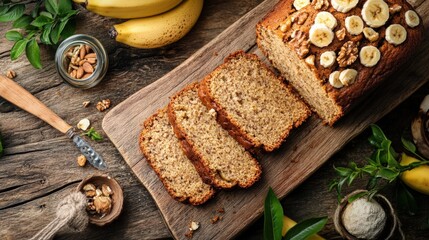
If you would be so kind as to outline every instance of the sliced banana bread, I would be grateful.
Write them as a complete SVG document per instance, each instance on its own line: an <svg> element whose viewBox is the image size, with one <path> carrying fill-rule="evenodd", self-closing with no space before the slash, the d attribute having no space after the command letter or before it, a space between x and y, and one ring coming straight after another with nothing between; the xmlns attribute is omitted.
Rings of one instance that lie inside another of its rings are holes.
<svg viewBox="0 0 429 240"><path fill-rule="evenodd" d="M202 81L199 88L199 96L205 106L209 109L214 109L217 113L217 121L239 142L247 148L262 148L267 151L272 151L279 147L292 129L302 124L308 117L311 113L307 106L297 97L291 91L278 77L262 63L256 55L252 54L247 54L242 51L238 51L227 58L224 63L217 68Z"/></svg>
<svg viewBox="0 0 429 240"><path fill-rule="evenodd" d="M244 188L249 187L259 179L261 174L261 168L258 162L253 158L249 152L229 135L227 131L220 126L216 121L215 112L207 109L202 103L198 96L199 83L195 83L188 86L171 98L168 108L168 115L177 137L179 138L185 152L195 165L200 174L206 182L220 188L231 188L237 185Z"/></svg>
<svg viewBox="0 0 429 240"><path fill-rule="evenodd" d="M184 202L188 202L193 205L198 205L204 203L214 195L214 189L209 185L204 183L190 160L186 156L180 146L179 140L177 139L169 122L166 110L166 108L159 111L155 114L145 121L143 130L140 135L140 147L147 161L161 180L170 195L179 201Z"/></svg>
<svg viewBox="0 0 429 240"><path fill-rule="evenodd" d="M332 125L376 87L410 57L420 44L423 38L423 22L407 1L403 0L365 0L361 1L323 0L306 1L298 0L281 0L275 7L257 26L257 42L259 47L273 64L283 75L320 117L327 123Z"/></svg>

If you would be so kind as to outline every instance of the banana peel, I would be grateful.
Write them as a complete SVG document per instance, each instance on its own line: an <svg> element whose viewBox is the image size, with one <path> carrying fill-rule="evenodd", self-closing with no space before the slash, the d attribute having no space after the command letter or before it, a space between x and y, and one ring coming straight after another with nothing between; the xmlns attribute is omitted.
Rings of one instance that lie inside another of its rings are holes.
<svg viewBox="0 0 429 240"><path fill-rule="evenodd" d="M283 225L282 232L282 236L286 236L285 235L291 228L297 224L295 221L286 216L284 216L283 219ZM308 240L325 240L325 239L316 234L308 238Z"/></svg>
<svg viewBox="0 0 429 240"><path fill-rule="evenodd" d="M407 186L416 191L424 194L429 195L429 165L423 165L404 172L400 175L401 180L402 180ZM400 163L401 166L405 166L410 164L414 162L419 162L421 161L417 159L412 157L405 154L402 154L401 160Z"/></svg>

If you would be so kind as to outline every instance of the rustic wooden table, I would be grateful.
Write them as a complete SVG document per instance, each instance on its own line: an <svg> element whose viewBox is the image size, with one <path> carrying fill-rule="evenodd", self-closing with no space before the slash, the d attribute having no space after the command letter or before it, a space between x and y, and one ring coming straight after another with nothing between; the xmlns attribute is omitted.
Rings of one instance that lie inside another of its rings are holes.
<svg viewBox="0 0 429 240"><path fill-rule="evenodd" d="M34 70L24 58L11 62L10 51L12 44L2 37L11 25L0 23L0 70L3 75L7 69L14 69L18 75L14 80L28 90L73 126L82 118L88 117L96 129L102 132L101 125L105 112L101 113L95 109L95 103L102 99L111 99L113 106L143 87L155 81L178 65L247 12L259 4L262 0L207 0L200 18L193 30L185 38L170 46L154 50L138 50L116 43L108 37L109 26L120 21L102 17L83 10L77 18L78 25L77 32L90 34L100 39L107 49L111 63L107 76L101 84L89 90L79 90L64 83L58 76L55 70L53 49L42 47L43 70ZM79 167L76 162L76 158L79 154L69 139L42 121L0 99L0 131L4 139L5 155L0 160L0 239L28 239L55 217L55 207L60 200L76 187L82 178L97 172L92 166ZM111 142L107 139L99 143L92 143L95 149L103 155L109 166L108 173L117 179L123 188L125 198L123 211L118 220L106 227L89 226L83 233L71 233L63 230L57 237L63 239L159 239L170 238L170 233L150 195L137 180ZM335 177L332 165L345 165L350 161L360 162L371 153L372 149L366 141L370 132L366 131L349 143L303 184L281 201L286 214L297 220L318 216L332 216L336 206L336 194L328 191L327 183ZM419 103L425 94L429 92L429 85L426 85L382 120L378 123L394 141L398 147L402 133L409 134L410 121L417 111ZM429 213L428 196L416 194L420 209L415 215L411 216L404 212L399 213L407 239L429 239L429 231L421 229L428 224ZM262 239L262 223L261 218L239 236L240 239ZM331 218L321 234L328 239L338 238ZM398 207L395 200L394 185L385 189L383 193ZM347 190L350 191L365 185L363 180ZM82 108L82 102L89 100L92 104L87 108Z"/></svg>

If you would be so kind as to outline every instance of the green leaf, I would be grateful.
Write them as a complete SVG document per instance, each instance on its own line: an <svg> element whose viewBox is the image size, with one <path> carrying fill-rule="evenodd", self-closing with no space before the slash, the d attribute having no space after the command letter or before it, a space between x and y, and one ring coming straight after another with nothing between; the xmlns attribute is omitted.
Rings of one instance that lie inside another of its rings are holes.
<svg viewBox="0 0 429 240"><path fill-rule="evenodd" d="M350 175L352 172L353 171L349 168L343 167L335 167L334 165L334 168L338 175L343 176L341 177L346 177Z"/></svg>
<svg viewBox="0 0 429 240"><path fill-rule="evenodd" d="M8 5L3 5L5 6L0 6L0 15L3 15L4 14L9 10L10 6Z"/></svg>
<svg viewBox="0 0 429 240"><path fill-rule="evenodd" d="M24 28L28 26L29 24L30 26L30 24L33 19L31 16L27 15L24 15L22 16L16 20L14 21L13 26L15 28Z"/></svg>
<svg viewBox="0 0 429 240"><path fill-rule="evenodd" d="M402 181L398 181L398 185L396 189L397 197L398 204L400 209L407 211L409 215L415 215L418 210L418 206L416 201L414 197L404 184Z"/></svg>
<svg viewBox="0 0 429 240"><path fill-rule="evenodd" d="M46 0L44 1L46 10L54 15L57 15L59 11L59 9L58 2L55 0Z"/></svg>
<svg viewBox="0 0 429 240"><path fill-rule="evenodd" d="M369 194L369 192L364 191L366 192L361 192L351 196L348 198L348 202L351 203L356 200L365 196Z"/></svg>
<svg viewBox="0 0 429 240"><path fill-rule="evenodd" d="M24 51L28 42L28 40L26 39L22 39L15 42L15 43L11 50L11 60L15 60L24 53Z"/></svg>
<svg viewBox="0 0 429 240"><path fill-rule="evenodd" d="M72 4L70 0L60 0L59 3L59 14L66 14L70 11L72 10Z"/></svg>
<svg viewBox="0 0 429 240"><path fill-rule="evenodd" d="M97 132L95 130L92 126L88 131L82 134L83 135L85 135L89 137L93 140L95 141L99 141L103 140L103 137Z"/></svg>
<svg viewBox="0 0 429 240"><path fill-rule="evenodd" d="M359 174L359 172L353 172L349 175L348 180L348 185L349 187L356 178Z"/></svg>
<svg viewBox="0 0 429 240"><path fill-rule="evenodd" d="M42 11L38 14L41 16L44 16L48 18L53 19L53 16L50 12Z"/></svg>
<svg viewBox="0 0 429 240"><path fill-rule="evenodd" d="M327 222L328 218L327 217L324 217L320 218L314 218L302 221L290 229L286 234L284 238L286 240L301 240L306 239L322 230L325 225Z"/></svg>
<svg viewBox="0 0 429 240"><path fill-rule="evenodd" d="M42 1L37 1L36 5L35 6L31 12L31 14L32 18L36 18L38 15L39 11Z"/></svg>
<svg viewBox="0 0 429 240"><path fill-rule="evenodd" d="M367 165L362 168L362 172L363 171L371 175L373 175L378 168L375 166L371 164L369 165Z"/></svg>
<svg viewBox="0 0 429 240"><path fill-rule="evenodd" d="M264 208L264 240L279 240L282 238L283 216L283 209L280 202L271 188L269 188L267 195L265 199Z"/></svg>
<svg viewBox="0 0 429 240"><path fill-rule="evenodd" d="M417 152L416 151L416 146L410 141L402 137L401 136L401 141L405 149L413 153Z"/></svg>
<svg viewBox="0 0 429 240"><path fill-rule="evenodd" d="M41 42L44 44L51 45L52 43L50 39L50 34L52 27L52 25L54 24L50 23L48 24L47 24L43 27L43 31L41 36L40 37Z"/></svg>
<svg viewBox="0 0 429 240"><path fill-rule="evenodd" d="M5 36L7 40L12 41L17 41L23 39L23 38L22 34L17 31L10 31L6 32Z"/></svg>
<svg viewBox="0 0 429 240"><path fill-rule="evenodd" d="M395 170L386 168L381 168L377 174L376 177L380 177L389 181L392 181L396 179L399 175L399 171L395 171L396 169Z"/></svg>
<svg viewBox="0 0 429 240"><path fill-rule="evenodd" d="M27 58L32 65L37 69L41 69L42 67L40 59L40 51L39 47L35 38L34 38L27 44L26 49L26 54Z"/></svg>
<svg viewBox="0 0 429 240"><path fill-rule="evenodd" d="M375 188L380 178L375 176L372 176L369 180L366 187L368 190L376 189Z"/></svg>
<svg viewBox="0 0 429 240"><path fill-rule="evenodd" d="M39 16L34 20L31 22L31 26L32 25L36 27L42 27L47 24L50 23L54 22L53 21L52 19L45 16L41 16L43 15Z"/></svg>
<svg viewBox="0 0 429 240"><path fill-rule="evenodd" d="M76 27L76 21L75 23L74 19L70 19L66 25L65 26L61 34L62 39L65 39L73 35L75 31Z"/></svg>
<svg viewBox="0 0 429 240"><path fill-rule="evenodd" d="M371 124L371 127L372 133L375 139L379 141L379 142L383 142L382 141L387 139L384 133L381 128L377 125L375 124Z"/></svg>
<svg viewBox="0 0 429 240"><path fill-rule="evenodd" d="M25 5L23 4L19 4L13 6L4 14L0 16L0 22L3 22L14 21L21 17L24 13L25 9Z"/></svg>

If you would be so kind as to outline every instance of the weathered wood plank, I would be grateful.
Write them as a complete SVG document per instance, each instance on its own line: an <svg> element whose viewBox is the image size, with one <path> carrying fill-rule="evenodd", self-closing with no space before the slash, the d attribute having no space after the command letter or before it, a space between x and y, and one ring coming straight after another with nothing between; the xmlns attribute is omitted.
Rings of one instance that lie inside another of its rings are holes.
<svg viewBox="0 0 429 240"><path fill-rule="evenodd" d="M260 182L250 189L219 193L216 198L203 206L197 208L176 202L169 197L139 151L137 141L141 122L168 102L168 97L179 90L188 83L201 79L217 65L230 53L238 49L254 51L254 25L274 4L270 1L266 1L233 25L177 68L159 80L133 95L110 112L104 119L103 127L122 155L138 177L151 193L161 211L175 238L183 238L186 232L189 221L199 221L204 225L193 237L197 239L204 239L208 237L215 239L222 239L234 236L246 226L254 221L262 212L262 203L267 189L270 185L281 198L301 183L311 174L315 171L336 152L371 123L375 122L408 97L429 79L425 65L428 60L429 44L424 42L409 68L405 68L378 89L350 114L341 121L333 128L321 125L319 120L313 117L302 127L293 133L279 151L262 156L261 163L264 170L264 174ZM214 215L219 207L224 207L226 212L223 216L223 220L215 225L210 224L210 217ZM426 2L419 5L418 12L423 14L429 7ZM124 123L126 127L119 128L118 123ZM378 95L389 92L380 99ZM327 227L332 230L332 223Z"/></svg>

